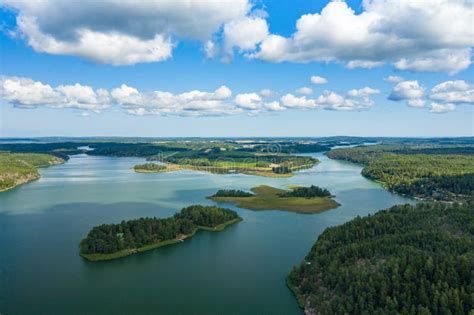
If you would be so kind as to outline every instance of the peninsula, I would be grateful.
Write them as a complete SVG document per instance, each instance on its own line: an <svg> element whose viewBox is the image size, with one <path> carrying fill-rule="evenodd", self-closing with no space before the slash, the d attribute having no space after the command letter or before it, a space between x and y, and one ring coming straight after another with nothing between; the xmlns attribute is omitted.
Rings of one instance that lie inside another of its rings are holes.
<svg viewBox="0 0 474 315"><path fill-rule="evenodd" d="M228 209L211 206L194 205L182 209L180 212L169 218L142 218L134 220L124 221L118 224L105 224L95 227L88 233L87 237L80 242L80 255L90 261L111 260L169 245L179 243L192 236L199 230L216 231L222 231L228 226L242 220L240 216L235 212Z"/></svg>
<svg viewBox="0 0 474 315"><path fill-rule="evenodd" d="M64 163L64 159L49 154L27 153L16 153L0 152L0 192L12 189L20 185L40 178L40 173L38 172L38 168L50 166Z"/></svg>
<svg viewBox="0 0 474 315"><path fill-rule="evenodd" d="M338 207L339 205L332 197L328 190L316 186L304 187L294 187L289 190L280 189L265 185L252 188L250 193L237 190L220 190L212 196L207 198L219 203L235 203L237 207L253 210L279 210L306 213L317 213Z"/></svg>

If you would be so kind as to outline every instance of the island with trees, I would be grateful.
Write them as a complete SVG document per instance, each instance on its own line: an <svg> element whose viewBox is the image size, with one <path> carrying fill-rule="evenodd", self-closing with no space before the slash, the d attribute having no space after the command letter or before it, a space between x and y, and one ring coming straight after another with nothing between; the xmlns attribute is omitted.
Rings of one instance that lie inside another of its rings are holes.
<svg viewBox="0 0 474 315"><path fill-rule="evenodd" d="M359 217L340 226L328 228L321 234L304 261L288 275L287 282L307 314L452 314L456 315L471 314L474 307L473 293L474 247L474 205L470 203L451 205L437 202L412 205L398 205L363 218Z"/></svg>
<svg viewBox="0 0 474 315"><path fill-rule="evenodd" d="M38 168L50 166L64 163L64 159L52 155L33 153L16 153L0 152L0 192L12 189L20 185L40 178L40 174Z"/></svg>
<svg viewBox="0 0 474 315"><path fill-rule="evenodd" d="M155 159L177 169L204 171L217 174L228 174L239 173L251 175L270 177L291 177L297 171L310 168L320 162L316 159L308 156L298 156L279 152L271 153L252 152L227 149L223 147L213 147L205 149L175 152L174 153L161 155L149 158L151 161Z"/></svg>
<svg viewBox="0 0 474 315"><path fill-rule="evenodd" d="M474 196L474 145L452 145L444 146L434 145L412 146L390 145L374 145L330 150L327 154L330 158L350 161L364 165L361 175L379 182L390 191L422 199L444 201L461 201L473 200Z"/></svg>
<svg viewBox="0 0 474 315"><path fill-rule="evenodd" d="M134 166L134 171L137 172L141 173L152 172L163 172L167 170L167 168L165 165L154 163L147 163L143 164L139 164Z"/></svg>
<svg viewBox="0 0 474 315"><path fill-rule="evenodd" d="M180 212L169 218L143 218L127 221L123 221L118 224L105 224L94 227L80 243L80 255L90 261L98 261L115 259L150 250L164 246L179 243L192 236L199 230L218 231L222 231L228 226L242 220L235 211L229 209L212 206L193 205L182 209Z"/></svg>
<svg viewBox="0 0 474 315"><path fill-rule="evenodd" d="M306 187L295 187L289 190L280 189L265 185L251 188L251 193L235 190L220 190L215 194L207 198L218 203L233 203L238 207L253 210L279 210L306 213L317 213L338 207L339 205L332 197L330 193L325 189L320 188L316 186Z"/></svg>

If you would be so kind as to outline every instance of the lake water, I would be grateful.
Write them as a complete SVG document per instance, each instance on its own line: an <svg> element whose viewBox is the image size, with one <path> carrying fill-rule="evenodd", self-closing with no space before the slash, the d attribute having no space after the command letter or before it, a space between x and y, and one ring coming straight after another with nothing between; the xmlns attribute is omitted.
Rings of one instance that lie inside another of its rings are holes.
<svg viewBox="0 0 474 315"><path fill-rule="evenodd" d="M359 215L363 216L394 205L413 201L383 190L378 184L367 180L360 175L361 167L350 163L331 160L320 154L311 154L322 161L315 168L300 172L292 178L268 178L244 175L218 175L188 171L169 173L133 173L133 164L143 163L143 159L82 156L73 156L67 163L41 170L42 176L39 180L0 194L0 314L142 313L179 314L301 314L295 299L284 281L290 270L304 258L319 235L327 227L343 223ZM205 198L221 188L248 189L261 184L284 188L290 185L317 185L328 188L335 196L341 207L323 213L310 215L279 211L252 211L225 205L237 211L244 220L218 233L202 232L183 243L113 261L93 263L84 260L78 254L78 243L94 225L147 216L168 217L185 206L193 204L214 204Z"/></svg>

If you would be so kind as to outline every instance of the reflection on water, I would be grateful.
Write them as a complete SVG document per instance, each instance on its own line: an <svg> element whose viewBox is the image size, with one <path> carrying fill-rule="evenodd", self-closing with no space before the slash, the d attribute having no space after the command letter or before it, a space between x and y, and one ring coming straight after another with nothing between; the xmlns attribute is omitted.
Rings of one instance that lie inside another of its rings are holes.
<svg viewBox="0 0 474 315"><path fill-rule="evenodd" d="M411 202L407 199L387 192L378 185L361 177L359 165L331 160L320 154L313 154L323 162L312 169L300 172L292 178L268 178L243 175L219 175L188 171L169 173L133 173L133 165L143 163L144 159L97 157L84 155L74 156L65 164L41 170L41 179L0 195L0 313L134 313L153 312L181 314L197 313L256 314L301 314L295 300L285 285L285 277L294 265L302 260L318 236L326 227L343 223L358 215L365 215L398 203ZM212 204L206 197L221 188L247 189L262 184L284 188L290 185L317 185L328 188L335 196L341 207L320 214L308 215L278 211L257 212L230 207L239 212L244 220L220 233L202 232L184 243L115 261L102 263L88 263L78 256L78 243L92 226L145 216L167 217L189 204Z"/></svg>

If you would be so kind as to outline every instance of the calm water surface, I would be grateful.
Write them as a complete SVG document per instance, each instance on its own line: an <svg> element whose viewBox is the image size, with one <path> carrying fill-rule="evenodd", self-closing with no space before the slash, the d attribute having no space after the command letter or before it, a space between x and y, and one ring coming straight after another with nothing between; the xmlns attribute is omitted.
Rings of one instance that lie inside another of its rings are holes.
<svg viewBox="0 0 474 315"><path fill-rule="evenodd" d="M318 166L287 179L276 179L242 175L222 175L185 171L171 173L141 174L133 172L132 167L144 159L74 156L65 164L41 170L41 179L0 195L0 314L140 313L170 314L301 314L295 299L285 284L285 278L293 266L299 263L325 228L343 223L359 215L363 216L392 205L412 201L384 190L378 185L360 176L361 167L349 163L331 160L320 154L311 154L322 161ZM147 216L168 217L185 206L193 204L214 204L204 198L220 188L248 189L261 184L282 187L313 184L328 188L335 196L341 207L319 214L309 215L278 211L252 211L225 205L237 211L245 220L219 233L201 232L184 243L109 262L90 263L78 256L78 243L94 225Z"/></svg>

